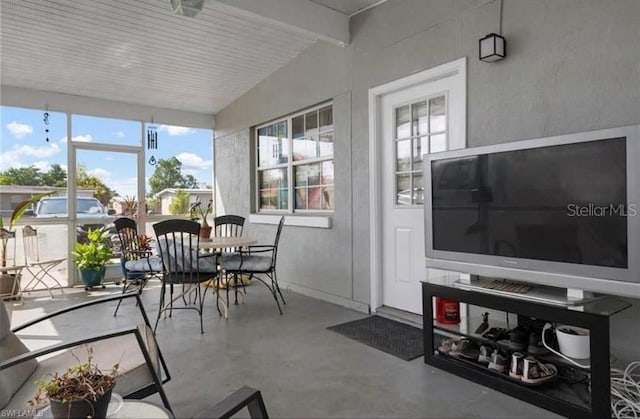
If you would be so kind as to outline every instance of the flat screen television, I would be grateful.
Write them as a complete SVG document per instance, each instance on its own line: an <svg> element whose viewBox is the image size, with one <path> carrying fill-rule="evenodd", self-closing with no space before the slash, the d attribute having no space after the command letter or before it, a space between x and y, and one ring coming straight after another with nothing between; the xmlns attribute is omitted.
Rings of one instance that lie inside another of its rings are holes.
<svg viewBox="0 0 640 419"><path fill-rule="evenodd" d="M427 266L483 276L524 281L544 285L629 296L640 297L640 205L640 125L450 151L425 156L424 166L425 186L425 245Z"/></svg>

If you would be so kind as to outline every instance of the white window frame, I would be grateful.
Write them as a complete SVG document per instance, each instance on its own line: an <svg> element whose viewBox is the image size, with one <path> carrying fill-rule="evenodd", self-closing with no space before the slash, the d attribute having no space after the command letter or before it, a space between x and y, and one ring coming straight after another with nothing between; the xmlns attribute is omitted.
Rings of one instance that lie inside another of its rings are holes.
<svg viewBox="0 0 640 419"><path fill-rule="evenodd" d="M315 214L325 216L334 214L335 210L335 169L334 172L334 209L295 209L296 187L294 175L295 171L295 167L300 166L329 161L335 162L335 123L333 101L328 101L262 124L254 127L254 150L255 154L254 173L254 180L255 214L251 214L257 222L266 222L266 218L262 217L258 217L258 215L284 215L293 216L297 214L304 215L313 215ZM310 112L317 111L331 105L333 128L334 149L332 155L308 159L293 161L293 143L292 122L294 118L305 115ZM283 122L287 121L287 142L289 150L288 162L261 167L259 165L259 138L258 131L263 128ZM287 184L288 196L288 209L262 209L260 206L260 172L273 169L281 169L287 167L288 186ZM323 227L330 227L330 220L328 224L321 223Z"/></svg>

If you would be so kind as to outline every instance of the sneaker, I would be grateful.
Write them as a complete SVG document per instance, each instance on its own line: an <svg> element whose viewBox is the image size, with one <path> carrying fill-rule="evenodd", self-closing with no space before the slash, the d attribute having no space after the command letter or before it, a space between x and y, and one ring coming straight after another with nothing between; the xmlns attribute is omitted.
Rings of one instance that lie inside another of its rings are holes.
<svg viewBox="0 0 640 419"><path fill-rule="evenodd" d="M510 366L509 375L512 378L520 380L522 378L522 374L524 365L524 355L518 352L514 352L511 357L511 362Z"/></svg>
<svg viewBox="0 0 640 419"><path fill-rule="evenodd" d="M521 326L519 326L511 331L509 339L509 348L513 350L520 351L524 351L527 347L529 342L529 338L530 332L528 328Z"/></svg>
<svg viewBox="0 0 640 419"><path fill-rule="evenodd" d="M466 342L462 344L459 349L460 357L467 359L476 361L480 354L480 349L478 345L475 341L466 340Z"/></svg>
<svg viewBox="0 0 640 419"><path fill-rule="evenodd" d="M486 345L482 345L479 350L479 354L477 360L480 363L485 364L489 364L491 361L491 349L490 347Z"/></svg>
<svg viewBox="0 0 640 419"><path fill-rule="evenodd" d="M529 336L529 343L527 349L527 353L534 355L541 355L546 354L550 351L542 344L541 335L535 332L531 332Z"/></svg>
<svg viewBox="0 0 640 419"><path fill-rule="evenodd" d="M451 339L447 339L442 341L440 345L441 346L438 346L437 350L441 353L449 354L451 352L453 344L459 342L461 338L453 338Z"/></svg>
<svg viewBox="0 0 640 419"><path fill-rule="evenodd" d="M507 358L501 354L499 352L496 348L492 355L489 364L487 368L501 373L506 369Z"/></svg>
<svg viewBox="0 0 640 419"><path fill-rule="evenodd" d="M471 344L471 342L467 339L460 339L457 341L452 343L451 345L451 349L449 353L449 355L456 357L461 356L462 352L466 350ZM477 353L476 356L477 358Z"/></svg>
<svg viewBox="0 0 640 419"><path fill-rule="evenodd" d="M547 381L551 380L557 376L558 371L555 365L548 363L541 363L533 357L529 356L524 359L522 381L529 384L541 384Z"/></svg>

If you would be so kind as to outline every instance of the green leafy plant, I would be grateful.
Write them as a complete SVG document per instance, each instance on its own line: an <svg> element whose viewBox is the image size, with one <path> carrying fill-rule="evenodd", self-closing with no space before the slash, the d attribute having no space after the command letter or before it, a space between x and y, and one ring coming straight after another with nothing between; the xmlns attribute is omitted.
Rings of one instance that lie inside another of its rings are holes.
<svg viewBox="0 0 640 419"><path fill-rule="evenodd" d="M87 234L87 243L76 243L75 249L72 253L74 256L74 262L79 269L90 270L99 270L108 264L112 256L112 249L108 244L109 232L98 229L92 230L90 229Z"/></svg>
<svg viewBox="0 0 640 419"><path fill-rule="evenodd" d="M212 214L213 208L213 201L214 200L210 199L206 208L203 208L201 201L197 201L192 204L189 210L191 220L194 221L201 220L201 227L209 227L207 219L208 215Z"/></svg>
<svg viewBox="0 0 640 419"><path fill-rule="evenodd" d="M45 404L45 396L50 399L60 401L65 404L70 402L84 400L90 400L95 401L111 390L115 385L118 372L119 364L115 364L110 371L105 372L99 369L98 365L93 362L93 348L87 345L88 362L82 362L73 352L72 354L79 364L68 368L65 372L61 374L57 372L48 376L48 379L44 377L36 382L38 390L34 398L28 402L31 406L39 407Z"/></svg>
<svg viewBox="0 0 640 419"><path fill-rule="evenodd" d="M10 238L15 239L15 233L13 230L24 214L30 207L38 202L42 198L54 194L55 190L50 192L44 193L34 195L30 198L19 203L13 211L9 223L8 228L5 228L3 217L0 217L0 228L5 230L6 234L2 234L0 244L1 248L0 257L1 266L6 268L8 257L8 242Z"/></svg>

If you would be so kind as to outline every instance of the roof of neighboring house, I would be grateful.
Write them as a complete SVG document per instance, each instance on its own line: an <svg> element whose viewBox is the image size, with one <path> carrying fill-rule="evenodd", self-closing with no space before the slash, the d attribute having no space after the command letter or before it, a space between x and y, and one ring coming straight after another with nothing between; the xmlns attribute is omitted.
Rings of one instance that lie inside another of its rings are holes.
<svg viewBox="0 0 640 419"><path fill-rule="evenodd" d="M56 191L61 194L66 194L67 188L65 187L34 186L10 185L0 185L0 193L5 194L11 193L16 194L33 194L44 193L52 191ZM93 193L96 191L93 189L77 189L77 192L89 192Z"/></svg>
<svg viewBox="0 0 640 419"><path fill-rule="evenodd" d="M212 194L212 189L197 189L177 188L167 188L162 190L156 194L156 197L161 198L165 195L170 194L174 194L180 191L189 193L190 194L200 194L198 195Z"/></svg>

